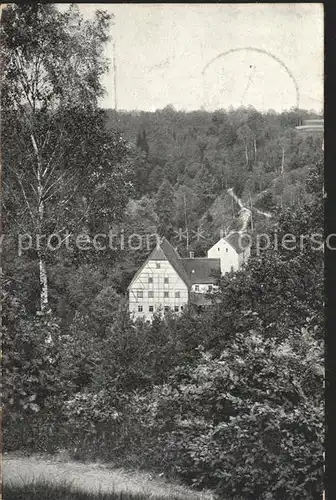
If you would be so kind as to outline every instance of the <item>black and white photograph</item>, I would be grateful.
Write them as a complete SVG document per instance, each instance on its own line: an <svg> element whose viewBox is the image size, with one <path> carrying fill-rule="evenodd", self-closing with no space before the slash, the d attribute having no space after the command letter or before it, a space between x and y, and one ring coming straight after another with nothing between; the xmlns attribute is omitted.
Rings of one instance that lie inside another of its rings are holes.
<svg viewBox="0 0 336 500"><path fill-rule="evenodd" d="M0 187L1 461L2 500L325 500L325 251L336 250L336 235L324 233L324 207L327 196L324 181L324 6L317 3L22 3L1 4L0 41Z"/></svg>

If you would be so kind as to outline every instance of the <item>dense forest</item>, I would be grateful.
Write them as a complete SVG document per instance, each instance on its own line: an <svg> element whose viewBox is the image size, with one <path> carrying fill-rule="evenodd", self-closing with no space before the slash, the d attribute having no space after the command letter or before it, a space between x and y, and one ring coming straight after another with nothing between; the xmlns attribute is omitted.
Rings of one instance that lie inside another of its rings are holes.
<svg viewBox="0 0 336 500"><path fill-rule="evenodd" d="M154 113L144 112L116 113L112 110L108 110L108 127L120 129L127 140L136 148L136 159L137 192L138 196L147 195L151 196L158 191L164 179L168 180L174 188L177 203L181 195L180 191L187 188L201 195L196 211L198 216L208 209L211 201L225 189L233 186L237 195L254 196L269 188L273 188L274 204L282 194L284 203L299 203L300 199L295 191L286 188L291 179L282 186L274 186L275 180L279 181L280 174L287 174L314 162L320 150L321 138L315 142L313 138L302 138L294 130L304 119L319 118L316 113L303 110L294 110L280 113L270 110L266 113L259 112L251 106L228 110L219 110L213 113L203 111L187 112L175 111L171 105L162 110L158 110ZM189 207L191 222L194 206Z"/></svg>
<svg viewBox="0 0 336 500"><path fill-rule="evenodd" d="M251 107L217 111L213 113L202 111L189 112L175 111L171 105L154 113L144 112L116 113L112 110L107 110L107 127L120 132L132 149L132 163L134 167L134 195L127 208L128 213L139 222L148 220L147 232L156 224L158 232L174 241L182 254L186 253L186 238L176 238L180 228L192 234L200 227L205 238L188 240L189 247L201 256L218 238L221 231L225 233L238 228L240 207L228 192L230 188L253 213L248 230L261 232L269 226L270 216L277 213L278 209L303 206L312 197L306 188L306 181L311 167L322 160L323 154L321 149L322 137L303 137L294 128L305 120L319 118L316 113L298 109L280 113L273 111L262 113Z"/></svg>
<svg viewBox="0 0 336 500"><path fill-rule="evenodd" d="M227 110L184 112L169 107L155 112L119 112L99 109L100 76L107 70L101 52L108 37L109 17L100 11L93 21L84 21L75 5L62 14L52 4L11 5L4 11L1 29L4 58L1 128L4 170L2 190L2 275L4 449L53 453L66 448L76 459L101 459L127 467L143 467L177 477L199 488L208 487L228 499L320 499L322 489L323 445L323 253L308 245L293 251L273 246L252 257L244 269L221 277L210 307L201 313L189 307L179 316L169 313L150 324L130 319L127 308L127 286L136 270L150 252L150 248L130 249L128 245L98 250L89 245L97 234L137 235L160 234L175 242L182 256L187 252L186 240L176 238L177 230L204 230L204 239L189 242L197 255L203 255L222 231L239 226L240 206L230 194L230 189L254 215L247 229L253 237L259 232L308 236L323 232L323 165L322 138L299 137L294 126L318 115L304 110L261 113L251 107ZM80 235L87 247L65 244L75 235Z"/></svg>

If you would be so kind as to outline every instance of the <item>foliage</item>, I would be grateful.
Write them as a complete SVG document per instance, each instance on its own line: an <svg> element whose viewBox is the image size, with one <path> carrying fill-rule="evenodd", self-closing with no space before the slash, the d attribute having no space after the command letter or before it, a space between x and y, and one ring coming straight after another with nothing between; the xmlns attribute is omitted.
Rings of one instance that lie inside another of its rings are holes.
<svg viewBox="0 0 336 500"><path fill-rule="evenodd" d="M2 97L6 108L14 103L19 106L23 99L34 111L39 104L43 110L58 102L65 106L75 102L79 104L95 102L102 93L100 77L106 70L106 61L102 54L102 49L108 38L107 33L111 16L104 12L97 11L94 21L85 21L74 4L64 13L59 12L54 5L39 3L35 5L25 4L11 4L3 11L1 27L4 52L4 80Z"/></svg>
<svg viewBox="0 0 336 500"><path fill-rule="evenodd" d="M174 215L175 202L174 197L174 192L173 188L168 179L164 179L157 193L155 203L155 210L159 218L160 223L158 229L160 235L168 237L172 235L172 222Z"/></svg>
<svg viewBox="0 0 336 500"><path fill-rule="evenodd" d="M20 417L24 418L25 412L32 413L41 411L49 397L60 397L73 389L69 367L64 366L60 354L60 344L62 344L62 338L57 320L51 317L39 317L32 319L22 316L15 324L12 323L10 328L6 327L3 345L3 363L2 361L4 379L3 394L3 399L5 410L8 414L12 413Z"/></svg>
<svg viewBox="0 0 336 500"><path fill-rule="evenodd" d="M152 430L153 441L150 453L157 456L166 469L171 469L199 486L212 486L227 498L233 493L244 498L263 498L267 491L274 498L301 498L304 491L305 498L319 498L322 487L323 415L322 399L323 361L321 349L308 330L302 330L300 340L287 340L278 345L273 340L265 341L263 336L257 332L239 334L217 359L205 353L197 366L186 371L172 375L168 384L154 388L149 400L143 403L148 409L146 427ZM308 463L306 456L314 457Z"/></svg>

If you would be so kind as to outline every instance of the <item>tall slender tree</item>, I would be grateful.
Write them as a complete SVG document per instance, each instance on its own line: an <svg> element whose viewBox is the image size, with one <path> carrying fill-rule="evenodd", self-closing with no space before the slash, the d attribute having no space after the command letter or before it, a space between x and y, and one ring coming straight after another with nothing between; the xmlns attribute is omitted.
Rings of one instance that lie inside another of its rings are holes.
<svg viewBox="0 0 336 500"><path fill-rule="evenodd" d="M167 179L164 179L159 189L156 197L155 206L155 210L159 218L159 233L164 236L168 237L172 234L173 226L173 222L175 214L175 195L173 187Z"/></svg>
<svg viewBox="0 0 336 500"><path fill-rule="evenodd" d="M111 17L103 11L97 11L93 21L85 21L79 13L77 5L73 5L63 14L52 4L11 4L3 11L1 29L3 64L1 105L3 112L2 128L3 140L2 145L5 167L4 181L5 185L4 207L6 215L21 231L28 232L36 238L36 248L39 264L40 298L40 309L42 313L49 310L48 278L45 250L39 243L44 236L56 229L60 234L74 217L76 208L81 220L86 220L89 209L94 205L101 209L107 197L116 199L115 208L123 197L127 183L124 176L125 169L121 166L127 148L118 134L106 132L102 114L98 108L98 98L104 94L100 79L109 66L102 55L104 45L107 41Z"/></svg>

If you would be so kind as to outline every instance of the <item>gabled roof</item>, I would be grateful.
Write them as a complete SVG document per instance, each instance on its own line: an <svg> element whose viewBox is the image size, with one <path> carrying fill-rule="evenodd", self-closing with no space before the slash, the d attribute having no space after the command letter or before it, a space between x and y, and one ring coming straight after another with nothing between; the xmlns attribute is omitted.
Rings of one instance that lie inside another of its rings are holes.
<svg viewBox="0 0 336 500"><path fill-rule="evenodd" d="M172 266L179 276L185 283L189 288L190 284L191 284L187 273L183 266L182 259L174 248L166 239L167 238L162 238L160 242L152 252L143 264L136 273L128 287L129 288L140 274L147 263L152 260L167 260Z"/></svg>
<svg viewBox="0 0 336 500"><path fill-rule="evenodd" d="M245 235L243 235L238 232L234 232L223 238L235 251L239 254L243 252L249 247L250 243L250 242L249 238Z"/></svg>
<svg viewBox="0 0 336 500"><path fill-rule="evenodd" d="M183 265L183 261L177 252L171 244L164 238L163 238L160 246L167 258L167 259L183 281L185 282L187 286L190 286L190 281L187 273Z"/></svg>
<svg viewBox="0 0 336 500"><path fill-rule="evenodd" d="M191 284L215 284L217 280L212 274L215 272L220 272L220 259L212 258L184 258L183 263L184 267L188 274L189 279Z"/></svg>
<svg viewBox="0 0 336 500"><path fill-rule="evenodd" d="M149 257L148 260L165 260L167 259L161 247L159 246L157 246L152 252Z"/></svg>

